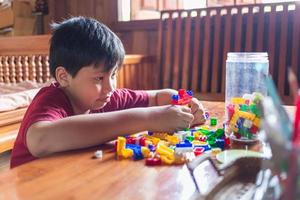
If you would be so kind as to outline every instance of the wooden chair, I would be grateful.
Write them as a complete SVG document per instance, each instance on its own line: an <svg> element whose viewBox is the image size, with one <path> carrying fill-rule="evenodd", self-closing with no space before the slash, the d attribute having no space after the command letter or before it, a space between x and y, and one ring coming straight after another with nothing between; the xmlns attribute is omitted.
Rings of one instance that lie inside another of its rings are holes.
<svg viewBox="0 0 300 200"><path fill-rule="evenodd" d="M270 72L277 86L279 92L285 103L292 103L289 89L287 81L287 70L289 66L300 78L300 49L300 2L288 2L286 3L232 6L189 10L179 10L165 11L161 12L161 16L159 28L158 61L158 70L160 73L156 81L158 88L170 87L175 89L182 88L187 88L199 93L205 98L211 100L224 100L225 86L225 64L228 52L268 52L270 65Z"/></svg>

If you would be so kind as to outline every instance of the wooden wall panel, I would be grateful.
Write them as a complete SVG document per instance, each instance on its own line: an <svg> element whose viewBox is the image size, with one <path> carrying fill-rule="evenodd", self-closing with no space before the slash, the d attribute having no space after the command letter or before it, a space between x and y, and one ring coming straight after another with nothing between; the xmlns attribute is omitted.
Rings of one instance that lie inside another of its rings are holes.
<svg viewBox="0 0 300 200"><path fill-rule="evenodd" d="M159 45L158 49L161 49L158 62L161 81L159 88L171 87L177 89L183 87L204 94L217 94L224 99L225 90L225 72L226 66L225 62L228 52L268 52L269 58L269 71L272 76L280 95L286 103L292 103L287 78L287 70L289 66L296 72L300 81L299 42L299 28L300 24L299 11L299 3L291 2L284 3L253 5L233 6L218 8L195 9L191 11L198 14L191 19L189 15L185 16L180 15L185 11L183 10L163 11L160 16L169 15L165 18L161 17L159 32ZM185 56L187 52L191 56Z"/></svg>
<svg viewBox="0 0 300 200"><path fill-rule="evenodd" d="M49 10L50 20L53 20L55 22L59 22L71 16L76 16L80 15L89 17L93 17L99 20L105 24L109 26L117 22L117 12L118 14L117 5L117 0L62 0L50 0L49 3Z"/></svg>

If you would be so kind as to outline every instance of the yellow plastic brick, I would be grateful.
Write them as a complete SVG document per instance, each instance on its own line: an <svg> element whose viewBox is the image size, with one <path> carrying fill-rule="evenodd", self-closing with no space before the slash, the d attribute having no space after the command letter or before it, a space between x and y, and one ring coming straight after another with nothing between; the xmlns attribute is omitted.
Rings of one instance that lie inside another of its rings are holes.
<svg viewBox="0 0 300 200"><path fill-rule="evenodd" d="M240 97L235 97L231 98L231 103L236 104L245 104L246 102L246 100Z"/></svg>
<svg viewBox="0 0 300 200"><path fill-rule="evenodd" d="M253 124L257 127L259 128L260 126L260 118L256 117L253 121Z"/></svg>
<svg viewBox="0 0 300 200"><path fill-rule="evenodd" d="M166 138L167 141L173 145L175 145L180 142L180 140L177 136L173 135L174 136L168 135Z"/></svg>
<svg viewBox="0 0 300 200"><path fill-rule="evenodd" d="M240 111L237 113L239 117L241 117L245 119L248 119L252 121L255 119L255 114L247 112L241 111Z"/></svg>
<svg viewBox="0 0 300 200"><path fill-rule="evenodd" d="M144 158L150 157L150 150L146 147L141 147L141 151Z"/></svg>

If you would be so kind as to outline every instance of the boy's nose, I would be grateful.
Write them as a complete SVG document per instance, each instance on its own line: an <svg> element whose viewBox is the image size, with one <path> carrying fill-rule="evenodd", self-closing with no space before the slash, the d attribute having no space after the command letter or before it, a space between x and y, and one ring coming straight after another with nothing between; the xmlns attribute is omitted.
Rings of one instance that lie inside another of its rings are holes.
<svg viewBox="0 0 300 200"><path fill-rule="evenodd" d="M104 83L103 88L103 92L108 93L113 92L111 91L115 90L115 85L114 81L110 80L108 80Z"/></svg>

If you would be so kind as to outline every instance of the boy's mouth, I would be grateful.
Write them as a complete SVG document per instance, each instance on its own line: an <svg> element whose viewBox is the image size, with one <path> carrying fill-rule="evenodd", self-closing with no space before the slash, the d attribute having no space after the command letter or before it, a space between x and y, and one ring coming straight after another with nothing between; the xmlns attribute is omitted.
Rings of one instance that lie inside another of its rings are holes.
<svg viewBox="0 0 300 200"><path fill-rule="evenodd" d="M110 97L107 97L103 98L99 98L98 101L105 102L106 102L106 103L110 101Z"/></svg>

